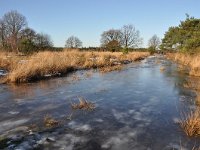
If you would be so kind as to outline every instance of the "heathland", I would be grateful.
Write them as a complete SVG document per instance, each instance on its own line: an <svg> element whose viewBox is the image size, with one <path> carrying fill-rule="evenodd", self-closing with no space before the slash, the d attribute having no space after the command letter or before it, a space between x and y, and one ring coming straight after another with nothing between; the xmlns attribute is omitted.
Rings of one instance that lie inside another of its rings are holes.
<svg viewBox="0 0 200 150"><path fill-rule="evenodd" d="M128 54L124 54L121 52L84 52L77 50L66 50L59 52L50 52L48 51L40 52L27 56L22 56L12 53L0 52L0 68L6 69L8 71L8 75L4 79L5 82L16 82L14 83L27 82L32 81L53 76L59 76L70 72L75 70L84 69L88 69L92 68L95 69L99 69L100 71L104 71L119 70L123 64L126 64L135 61L143 59L148 56L149 56L149 52L131 52Z"/></svg>

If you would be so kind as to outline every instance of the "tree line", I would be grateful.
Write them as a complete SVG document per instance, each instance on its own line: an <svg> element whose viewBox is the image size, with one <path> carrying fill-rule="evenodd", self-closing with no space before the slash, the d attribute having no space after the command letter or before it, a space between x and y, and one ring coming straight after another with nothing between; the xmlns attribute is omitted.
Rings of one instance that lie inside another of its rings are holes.
<svg viewBox="0 0 200 150"><path fill-rule="evenodd" d="M165 51L178 52L185 52L191 54L193 54L200 53L200 19L192 17L191 17L187 14L186 13L186 18L185 20L180 22L181 23L177 26L169 27L168 31L164 34L164 37L161 42L160 38L156 35L156 34L151 37L148 42L148 50L152 53L153 53L159 50L165 52ZM104 31L101 35L101 46L104 50L113 51L120 51L122 50L126 52L129 51L138 49L142 43L142 39L140 36L140 32L132 25L125 25L120 29L110 29L106 31Z"/></svg>
<svg viewBox="0 0 200 150"><path fill-rule="evenodd" d="M83 50L92 50L90 49L97 51L110 51L114 52L121 51L125 52L132 51L140 50L143 51L147 49L143 48L139 48L142 44L143 43L143 39L140 37L140 33L133 25L129 24L130 25L125 25L120 29L109 29L101 34L101 38L100 43L101 41L101 45L99 48L95 47L89 48L80 48ZM66 42L65 47L70 48L78 48L82 47L82 43L80 39L78 37L72 36L68 38ZM160 44L160 40L158 36L156 35L155 35L150 38L148 46L151 51L154 51L158 49Z"/></svg>
<svg viewBox="0 0 200 150"><path fill-rule="evenodd" d="M21 14L16 11L11 11L7 13L1 18L0 19L0 45L1 49L18 53L19 52L28 53L32 51L42 50L53 46L53 43L49 35L47 34L41 33L37 33L32 29L28 27L28 24L26 18Z"/></svg>
<svg viewBox="0 0 200 150"><path fill-rule="evenodd" d="M38 33L28 26L26 18L21 14L16 11L11 11L5 14L0 19L0 49L4 50L18 53L19 52L28 53L46 49L53 50L61 50L62 48L55 49L53 46L53 42L48 34ZM153 35L148 42L148 47L149 51L153 53L157 50L169 51L170 50L176 51L180 51L192 53L200 52L200 19L194 18L187 15L186 19L177 26L173 27L169 27L168 31L165 33L162 43L160 39L157 35ZM143 42L143 40L140 36L140 32L133 25L129 24L130 25L125 25L119 29L114 29L112 28L107 30L102 33L100 41L101 45L97 48L92 48L96 50L102 49L105 51L113 51L111 52L120 51L127 52L133 50L139 49ZM82 48L82 41L78 37L74 36L70 36L66 41L65 46L67 48L81 48L84 50L88 50L88 48Z"/></svg>
<svg viewBox="0 0 200 150"><path fill-rule="evenodd" d="M200 19L199 19L192 17L191 17L187 14L186 13L186 18L183 22L182 20L179 25L174 27L170 27L166 33L165 34L163 39L162 40L161 49L165 51L169 51L169 50L182 52L186 52L191 54L198 53L200 52Z"/></svg>
<svg viewBox="0 0 200 150"><path fill-rule="evenodd" d="M19 52L25 53L29 53L46 49L54 50L61 50L61 48L57 49L53 47L53 43L49 35L47 34L42 33L38 33L33 29L29 27L25 16L16 11L11 11L5 14L4 14L2 18L0 18L0 48L4 50L18 53ZM140 49L137 47L141 46L142 42L142 38L140 36L140 32L132 25L125 25L120 29L110 29L106 31L104 31L101 35L101 45L99 48L95 48L96 50L100 48L104 50L105 51L113 51L130 50ZM77 48L88 49L86 48L82 48L82 42L78 37L74 36L70 36L66 41L65 46L67 48ZM158 47L156 46L151 46L154 47Z"/></svg>

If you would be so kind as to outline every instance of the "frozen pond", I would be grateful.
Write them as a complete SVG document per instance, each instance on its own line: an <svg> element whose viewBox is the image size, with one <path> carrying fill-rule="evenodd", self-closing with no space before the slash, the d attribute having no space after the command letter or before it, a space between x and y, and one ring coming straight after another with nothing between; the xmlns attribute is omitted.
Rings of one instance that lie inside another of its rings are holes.
<svg viewBox="0 0 200 150"><path fill-rule="evenodd" d="M195 145L197 146L200 142L200 138L188 138L180 128L177 122L180 116L180 111L193 106L193 101L195 97L195 93L191 90L184 88L183 85L188 79L187 75L177 71L177 65L161 57L150 57L141 62L130 64L121 71L116 71L104 74L90 71L81 71L71 74L66 77L52 79L18 86L12 85L0 85L0 134L1 136L0 149L49 149L86 150L153 150L190 149ZM92 111L75 110L73 113L71 120L67 119L72 112L70 103L78 101L77 96L81 96L95 103L97 108ZM45 115L50 115L58 120L62 120L62 124L57 127L49 129L45 128L43 122ZM159 69L164 66L164 69Z"/></svg>

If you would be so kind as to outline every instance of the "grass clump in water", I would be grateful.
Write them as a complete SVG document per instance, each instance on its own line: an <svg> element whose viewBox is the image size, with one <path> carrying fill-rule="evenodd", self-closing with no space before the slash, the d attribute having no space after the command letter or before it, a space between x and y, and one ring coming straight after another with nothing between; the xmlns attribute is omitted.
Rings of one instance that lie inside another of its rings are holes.
<svg viewBox="0 0 200 150"><path fill-rule="evenodd" d="M181 118L180 122L179 122L181 127L184 131L186 134L186 135L191 137L194 136L200 136L200 109L198 108L196 109L192 111L191 111L187 114L182 117Z"/></svg>
<svg viewBox="0 0 200 150"><path fill-rule="evenodd" d="M121 71L123 68L123 66L119 65L115 65L117 66L104 67L100 69L101 74L102 73L105 73L113 71Z"/></svg>
<svg viewBox="0 0 200 150"><path fill-rule="evenodd" d="M77 109L90 110L94 110L95 108L95 107L94 103L88 101L84 98L82 97L78 97L79 101L79 103L75 104L77 103L71 103L72 110L73 109Z"/></svg>
<svg viewBox="0 0 200 150"><path fill-rule="evenodd" d="M56 120L52 117L50 115L46 115L44 118L44 123L45 127L52 128L50 127L55 127L61 124L60 123L60 122Z"/></svg>
<svg viewBox="0 0 200 150"><path fill-rule="evenodd" d="M164 72L165 71L165 67L160 67L160 72Z"/></svg>

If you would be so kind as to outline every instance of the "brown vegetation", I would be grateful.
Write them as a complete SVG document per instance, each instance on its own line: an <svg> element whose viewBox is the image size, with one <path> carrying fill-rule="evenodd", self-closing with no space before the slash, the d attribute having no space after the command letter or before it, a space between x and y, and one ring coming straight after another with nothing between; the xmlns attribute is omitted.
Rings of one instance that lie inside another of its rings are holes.
<svg viewBox="0 0 200 150"><path fill-rule="evenodd" d="M82 69L99 68L107 67L111 67L120 64L124 64L124 61L130 61L130 62L142 59L150 54L147 52L132 52L128 54L123 54L120 52L110 53L112 52L83 52L76 50L66 50L61 52L51 52L47 51L41 52L36 53L30 56L21 56L8 53L0 53L0 68L9 70L9 74L5 77L7 82L16 82L14 83L27 82L52 76L56 76L67 73L73 70Z"/></svg>
<svg viewBox="0 0 200 150"><path fill-rule="evenodd" d="M164 72L165 71L165 67L161 66L163 67L160 67L160 72Z"/></svg>
<svg viewBox="0 0 200 150"><path fill-rule="evenodd" d="M100 70L101 73L105 73L113 71L118 71L122 70L123 66L119 65L115 65L117 66L104 67L100 69Z"/></svg>
<svg viewBox="0 0 200 150"><path fill-rule="evenodd" d="M200 136L200 109L198 108L192 111L188 114L187 115L183 115L180 121L180 125L181 127L188 136Z"/></svg>
<svg viewBox="0 0 200 150"><path fill-rule="evenodd" d="M92 103L88 101L82 97L77 98L79 99L79 103L78 104L72 103L71 104L72 108L75 109L79 109L90 110L94 110L95 109L95 105Z"/></svg>
<svg viewBox="0 0 200 150"><path fill-rule="evenodd" d="M1 69L12 70L17 63L24 59L24 56L20 56L15 54L16 53L1 52L0 53L0 67Z"/></svg>
<svg viewBox="0 0 200 150"><path fill-rule="evenodd" d="M45 127L51 128L52 127L58 126L60 123L60 122L56 120L49 115L46 115L44 118L44 123Z"/></svg>
<svg viewBox="0 0 200 150"><path fill-rule="evenodd" d="M167 57L178 62L179 63L186 66L189 66L190 70L189 74L195 76L200 76L200 54L192 55L185 54L181 53L169 53L168 55L167 53Z"/></svg>
<svg viewBox="0 0 200 150"><path fill-rule="evenodd" d="M183 87L186 88L187 88L194 91L196 94L195 104L199 106L200 106L200 78L198 77L191 77L187 79L185 83L184 81Z"/></svg>

